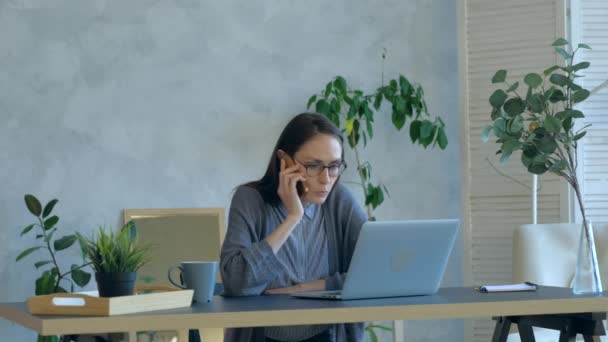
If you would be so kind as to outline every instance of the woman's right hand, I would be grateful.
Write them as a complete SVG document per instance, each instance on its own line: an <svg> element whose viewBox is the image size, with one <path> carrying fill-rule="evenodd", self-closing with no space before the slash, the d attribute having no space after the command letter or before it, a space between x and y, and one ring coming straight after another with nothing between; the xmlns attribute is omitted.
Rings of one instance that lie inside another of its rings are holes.
<svg viewBox="0 0 608 342"><path fill-rule="evenodd" d="M287 210L287 219L291 218L299 222L303 215L304 211L302 203L297 190L297 183L300 181L305 181L305 178L297 164L287 167L285 158L280 158L280 168L278 194L283 204Z"/></svg>

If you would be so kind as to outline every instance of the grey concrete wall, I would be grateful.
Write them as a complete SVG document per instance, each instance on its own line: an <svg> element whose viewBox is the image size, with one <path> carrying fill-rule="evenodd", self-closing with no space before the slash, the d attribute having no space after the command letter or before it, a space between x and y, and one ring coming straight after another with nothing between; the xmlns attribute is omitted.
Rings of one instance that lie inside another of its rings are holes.
<svg viewBox="0 0 608 342"><path fill-rule="evenodd" d="M445 118L450 145L446 152L411 147L407 133L395 131L387 114L377 117L375 138L362 155L374 165L374 175L388 187L392 197L376 212L379 219L435 218L458 217L460 204L456 24L455 2L447 0L307 1L90 0L0 0L0 196L0 260L0 301L20 301L32 294L38 273L33 266L36 256L18 264L13 260L21 250L35 243L33 236L19 237L21 228L33 222L23 203L23 194L32 193L47 201L55 197L61 199L55 211L61 217L60 226L66 233L77 230L88 233L98 225L117 226L123 208L228 206L232 190L237 184L260 176L280 130L293 114L303 111L308 97L335 75L341 74L358 87L371 90L380 85L382 48L389 52L384 68L387 79L402 73L424 86L430 110ZM462 341L462 321L406 322L407 334L412 341ZM445 285L461 285L461 249L457 247L444 280ZM34 339L33 334L2 320L0 324L1 339L21 340ZM77 256L75 252L65 252L63 264L70 264ZM343 179L356 180L352 167ZM354 193L362 199L359 187L353 186ZM351 152L347 154L350 164L354 165Z"/></svg>

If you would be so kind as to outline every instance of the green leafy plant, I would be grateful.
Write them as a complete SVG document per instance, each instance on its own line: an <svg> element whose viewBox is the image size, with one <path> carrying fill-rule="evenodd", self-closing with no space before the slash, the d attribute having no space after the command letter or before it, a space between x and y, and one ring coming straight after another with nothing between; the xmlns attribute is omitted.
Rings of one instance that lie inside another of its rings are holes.
<svg viewBox="0 0 608 342"><path fill-rule="evenodd" d="M489 101L492 108L491 117L493 124L485 127L482 134L484 142L488 141L491 132L498 138L496 142L501 145L497 153L503 163L516 151L521 151L521 161L530 173L541 175L548 172L564 178L574 190L585 226L587 221L577 174L577 145L579 140L585 136L588 125L575 129L575 120L584 118L583 112L573 108L577 104L583 102L591 93L576 83L577 78L582 77L578 72L589 67L591 63L583 61L574 64L575 56L579 49L591 49L587 44L580 44L573 50L566 39L559 38L552 45L564 61L564 66L554 65L546 69L542 74L530 73L524 77L523 82L527 87L524 97L518 93L520 82L507 83L507 70L498 70L492 78L492 83L503 84L505 89L498 89L491 94Z"/></svg>
<svg viewBox="0 0 608 342"><path fill-rule="evenodd" d="M93 269L99 273L107 273L136 272L138 269L149 261L148 253L152 245L141 243L138 239L134 223L130 220L118 233L99 227L97 235L90 239L88 239L79 234L77 234L82 243L85 255L90 259Z"/></svg>
<svg viewBox="0 0 608 342"><path fill-rule="evenodd" d="M402 130L409 119L409 135L412 143L425 147L438 145L442 150L446 148L448 141L444 128L444 123L440 117L432 119L428 111L422 87L409 81L406 77L401 75L396 79L391 79L387 85L377 88L375 92L367 94L358 89L351 88L343 76L336 76L332 81L328 82L321 93L312 95L309 99L307 105L309 109L314 105L316 112L323 114L345 133L349 146L353 149L364 195L368 218L374 220L373 211L384 202L384 193L389 194L387 188L381 184L374 185L371 180L372 167L368 161L363 161L360 154L361 142L366 146L368 141L373 138L374 132L373 127L374 115L381 111L382 104L386 101L391 107L392 123L397 130Z"/></svg>
<svg viewBox="0 0 608 342"><path fill-rule="evenodd" d="M28 248L21 252L16 258L17 262L23 259L37 250L45 250L48 252L47 257L37 262L33 265L38 269L48 267L36 281L35 294L40 295L50 294L60 292L68 292L64 286L69 285L70 292L74 292L74 284L80 287L86 286L90 282L91 274L81 269L88 265L85 260L80 264L72 264L70 270L62 271L58 261L58 252L66 250L72 246L77 240L76 235L72 234L65 235L57 239L53 239L58 230L59 217L51 214L59 200L54 199L49 202L43 207L38 199L30 194L26 194L24 198L26 206L31 214L37 218L37 222L27 226L21 232L21 237L31 232L37 232L35 237L37 242L35 246Z"/></svg>
<svg viewBox="0 0 608 342"><path fill-rule="evenodd" d="M365 327L365 331L369 332L371 342L378 342L378 336L375 330L390 331L392 331L392 329L388 327L381 325L374 324L370 324Z"/></svg>

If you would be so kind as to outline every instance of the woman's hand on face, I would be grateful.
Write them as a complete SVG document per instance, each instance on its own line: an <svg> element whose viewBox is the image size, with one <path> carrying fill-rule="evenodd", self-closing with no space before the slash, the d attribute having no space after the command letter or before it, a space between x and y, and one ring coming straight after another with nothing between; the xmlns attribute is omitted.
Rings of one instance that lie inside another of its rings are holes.
<svg viewBox="0 0 608 342"><path fill-rule="evenodd" d="M280 161L280 166L279 181L278 194L283 204L287 210L287 216L299 221L302 217L304 212L303 206L297 190L297 183L300 181L305 181L304 175L299 169L297 164L287 168L285 159L281 158Z"/></svg>

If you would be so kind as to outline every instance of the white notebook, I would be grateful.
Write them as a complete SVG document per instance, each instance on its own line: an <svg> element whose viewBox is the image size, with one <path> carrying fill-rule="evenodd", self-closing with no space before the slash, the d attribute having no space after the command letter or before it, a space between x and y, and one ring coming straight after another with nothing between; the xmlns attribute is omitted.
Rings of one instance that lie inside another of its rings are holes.
<svg viewBox="0 0 608 342"><path fill-rule="evenodd" d="M536 291L537 287L535 284L527 282L523 283L515 284L495 285L480 286L478 290L485 293L494 292L502 292L525 291Z"/></svg>

